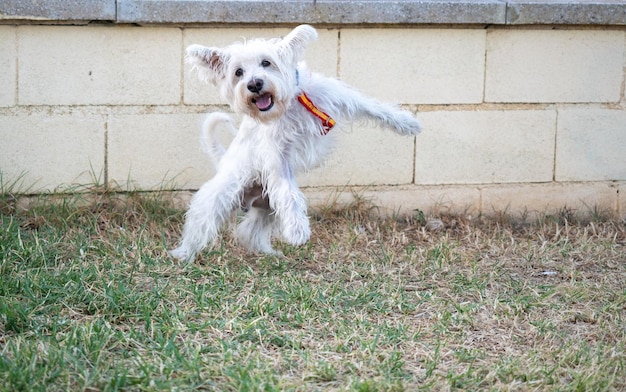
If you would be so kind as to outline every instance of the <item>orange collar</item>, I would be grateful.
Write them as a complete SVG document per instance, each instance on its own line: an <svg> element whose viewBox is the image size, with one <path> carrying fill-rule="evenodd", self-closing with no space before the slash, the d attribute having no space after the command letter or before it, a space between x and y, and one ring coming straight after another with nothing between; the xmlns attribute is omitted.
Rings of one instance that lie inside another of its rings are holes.
<svg viewBox="0 0 626 392"><path fill-rule="evenodd" d="M311 113L317 117L322 121L322 125L323 129L321 130L322 135L327 135L336 123L334 119L331 116L317 108L309 98L303 91L302 94L297 97L298 101Z"/></svg>

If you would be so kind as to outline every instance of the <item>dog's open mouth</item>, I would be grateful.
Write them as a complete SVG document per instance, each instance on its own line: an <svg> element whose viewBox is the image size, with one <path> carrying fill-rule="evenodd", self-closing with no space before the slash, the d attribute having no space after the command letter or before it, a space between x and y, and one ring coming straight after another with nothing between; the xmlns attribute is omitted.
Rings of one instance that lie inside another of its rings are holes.
<svg viewBox="0 0 626 392"><path fill-rule="evenodd" d="M274 103L272 95L270 93L266 93L264 94L252 99L252 103L254 103L260 111L267 111L271 109Z"/></svg>

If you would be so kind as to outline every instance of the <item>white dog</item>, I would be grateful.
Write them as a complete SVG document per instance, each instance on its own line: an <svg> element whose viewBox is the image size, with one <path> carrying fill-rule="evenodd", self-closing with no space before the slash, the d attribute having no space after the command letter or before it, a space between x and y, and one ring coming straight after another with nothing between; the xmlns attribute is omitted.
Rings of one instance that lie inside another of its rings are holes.
<svg viewBox="0 0 626 392"><path fill-rule="evenodd" d="M222 225L238 207L248 211L236 231L238 240L251 252L276 253L271 244L271 236L278 233L284 241L294 245L304 244L310 237L310 231L306 200L295 180L296 173L316 167L330 152L334 143L335 128L358 119L367 119L403 135L417 135L422 126L411 113L366 97L341 81L308 71L302 61L308 42L317 38L316 29L307 25L300 25L282 39L255 39L221 48L192 45L187 48L187 60L199 71L201 77L218 86L222 97L236 113L243 115L242 123L228 149L224 149L216 140L214 132L218 123L232 121L223 113L210 115L205 123L205 149L213 159L217 169L216 175L201 187L193 197L187 213L180 245L169 253L176 258L190 261L209 243L215 240Z"/></svg>

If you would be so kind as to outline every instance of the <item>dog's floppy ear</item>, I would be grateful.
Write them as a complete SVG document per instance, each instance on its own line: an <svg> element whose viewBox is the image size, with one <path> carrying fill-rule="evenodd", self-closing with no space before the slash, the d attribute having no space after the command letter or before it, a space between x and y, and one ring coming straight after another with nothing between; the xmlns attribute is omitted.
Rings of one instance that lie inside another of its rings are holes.
<svg viewBox="0 0 626 392"><path fill-rule="evenodd" d="M294 29L279 42L281 56L284 56L285 60L296 63L302 60L308 43L313 40L317 39L317 32L311 25L300 25Z"/></svg>
<svg viewBox="0 0 626 392"><path fill-rule="evenodd" d="M209 81L213 84L216 84L225 77L226 65L228 58L228 54L221 49L202 46L194 44L187 47L186 52L187 53L186 62L192 65L194 69L198 70L200 79Z"/></svg>

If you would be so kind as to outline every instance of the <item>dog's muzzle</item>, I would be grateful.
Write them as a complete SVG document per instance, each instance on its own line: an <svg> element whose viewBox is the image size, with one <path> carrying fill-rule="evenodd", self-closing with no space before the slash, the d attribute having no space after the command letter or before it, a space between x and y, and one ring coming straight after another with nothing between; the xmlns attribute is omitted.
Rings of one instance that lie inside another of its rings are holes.
<svg viewBox="0 0 626 392"><path fill-rule="evenodd" d="M265 82L261 79L252 78L248 83L246 88L253 93L258 94L257 96L251 99L251 102L255 104L260 111L267 111L271 109L274 103L273 96L269 93L265 93L261 94Z"/></svg>
<svg viewBox="0 0 626 392"><path fill-rule="evenodd" d="M266 93L252 99L251 101L255 104L260 111L267 111L271 109L274 103L272 95L268 93Z"/></svg>

